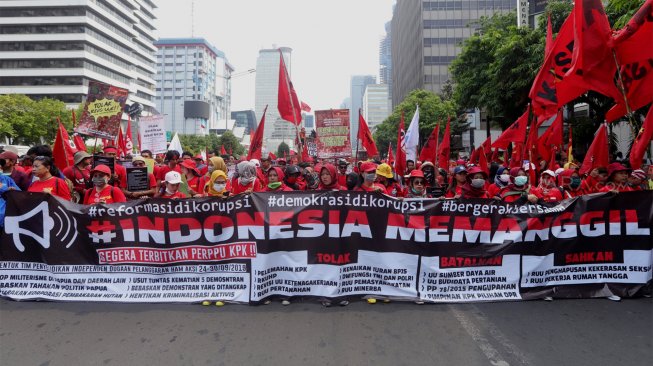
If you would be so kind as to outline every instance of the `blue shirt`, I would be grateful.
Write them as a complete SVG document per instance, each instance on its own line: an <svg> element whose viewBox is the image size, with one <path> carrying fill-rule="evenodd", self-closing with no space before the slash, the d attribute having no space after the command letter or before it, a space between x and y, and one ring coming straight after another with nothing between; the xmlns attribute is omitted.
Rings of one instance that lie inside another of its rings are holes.
<svg viewBox="0 0 653 366"><path fill-rule="evenodd" d="M0 227L4 227L4 219L5 215L6 203L5 199L1 195L3 194L12 188L18 191L22 190L19 188L11 177L0 173Z"/></svg>

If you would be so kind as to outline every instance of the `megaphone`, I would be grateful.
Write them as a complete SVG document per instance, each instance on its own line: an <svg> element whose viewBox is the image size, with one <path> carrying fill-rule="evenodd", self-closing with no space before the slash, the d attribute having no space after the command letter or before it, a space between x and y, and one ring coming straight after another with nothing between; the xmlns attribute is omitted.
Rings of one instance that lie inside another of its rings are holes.
<svg viewBox="0 0 653 366"><path fill-rule="evenodd" d="M20 236L25 235L30 237L37 241L42 246L46 249L50 247L50 232L54 226L54 220L50 217L49 212L48 202L44 201L28 212L19 216L5 216L5 232L12 235L13 241L17 249L21 252L25 252L25 247L21 240ZM38 222L29 226L29 229L20 227L20 223L30 219L40 213L41 215L41 221L40 219L42 234L32 232L32 228L38 228Z"/></svg>

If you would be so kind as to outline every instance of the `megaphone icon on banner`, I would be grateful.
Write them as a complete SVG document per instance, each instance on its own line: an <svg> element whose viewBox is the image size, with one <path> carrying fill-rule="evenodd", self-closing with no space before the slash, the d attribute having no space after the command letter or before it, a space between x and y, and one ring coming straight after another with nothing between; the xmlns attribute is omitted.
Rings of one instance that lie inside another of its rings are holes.
<svg viewBox="0 0 653 366"><path fill-rule="evenodd" d="M5 230L7 234L11 234L16 248L21 252L25 252L25 247L20 238L21 234L31 237L46 249L50 247L50 232L54 226L54 221L49 214L48 202L44 201L28 212L19 216L9 216L5 217ZM31 225L27 228L21 228L20 223L28 220L40 213L40 220ZM42 231L40 233L36 233L31 230L41 227ZM39 221L43 224L39 225Z"/></svg>

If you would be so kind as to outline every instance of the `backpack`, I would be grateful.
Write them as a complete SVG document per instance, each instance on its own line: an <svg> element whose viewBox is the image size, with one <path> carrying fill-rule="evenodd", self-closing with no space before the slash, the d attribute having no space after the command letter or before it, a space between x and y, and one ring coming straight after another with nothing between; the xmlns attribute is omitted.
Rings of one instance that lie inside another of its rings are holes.
<svg viewBox="0 0 653 366"><path fill-rule="evenodd" d="M85 192L84 199L81 203L82 204L90 199L90 197L94 189L89 189ZM108 185L111 187L110 192L111 199L115 201L114 195L113 191L114 192L115 187L111 185Z"/></svg>

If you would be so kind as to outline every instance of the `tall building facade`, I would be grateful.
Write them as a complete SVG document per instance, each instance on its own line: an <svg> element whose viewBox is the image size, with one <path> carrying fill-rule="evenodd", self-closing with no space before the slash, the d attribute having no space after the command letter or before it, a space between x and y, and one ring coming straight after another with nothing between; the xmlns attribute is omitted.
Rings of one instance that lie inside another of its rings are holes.
<svg viewBox="0 0 653 366"><path fill-rule="evenodd" d="M389 116L390 112L390 102L388 98L388 94L389 86L386 84L372 84L367 86L363 98L363 106L362 108L363 116L371 131L372 130Z"/></svg>
<svg viewBox="0 0 653 366"><path fill-rule="evenodd" d="M394 10L391 24L392 70L393 87L392 92L392 107L397 106L413 89L424 89L439 93L442 87L450 78L449 65L461 51L461 43L476 31L475 22L482 16L489 16L498 12L509 12L516 8L517 0L436 0L432 1L398 0Z"/></svg>
<svg viewBox="0 0 653 366"><path fill-rule="evenodd" d="M155 10L157 6L153 0L2 0L0 4L0 94L25 94L34 99L48 98L60 100L73 108L82 102L87 94L89 80L94 80L130 90L128 104L137 102L143 105L145 111L150 112L154 109L155 85L154 30Z"/></svg>
<svg viewBox="0 0 653 366"><path fill-rule="evenodd" d="M356 75L351 77L350 90L350 134L352 149L354 152L356 149L356 144L358 132L358 117L359 109L362 109L363 105L363 96L368 85L376 84L376 77L372 75Z"/></svg>
<svg viewBox="0 0 653 366"><path fill-rule="evenodd" d="M156 103L158 111L163 115L166 122L166 130L173 133L205 135L211 132L226 129L231 102L231 74L234 69L229 63L224 53L202 38L169 38L156 41L157 52L156 56L157 60L156 89L157 94Z"/></svg>
<svg viewBox="0 0 653 366"><path fill-rule="evenodd" d="M388 85L388 97L391 103L392 77L392 67L391 26L391 22L387 22L385 25L386 34L380 42L379 53L379 62L380 66L379 71L379 83Z"/></svg>
<svg viewBox="0 0 653 366"><path fill-rule="evenodd" d="M257 60L255 86L255 112L257 116L263 116L263 112L267 104L268 105L266 116L264 134L263 150L270 152L276 152L278 145L284 142L293 148L296 134L296 127L291 123L282 119L279 115L278 108L278 89L280 58L280 50L283 55L286 67L292 79L291 55L292 49L288 47L284 47L276 48L274 47L270 49L261 49Z"/></svg>
<svg viewBox="0 0 653 366"><path fill-rule="evenodd" d="M234 127L245 127L244 134L249 135L254 133L258 125L258 121L256 120L256 116L254 110L246 110L242 111L231 111L231 117L235 122Z"/></svg>

